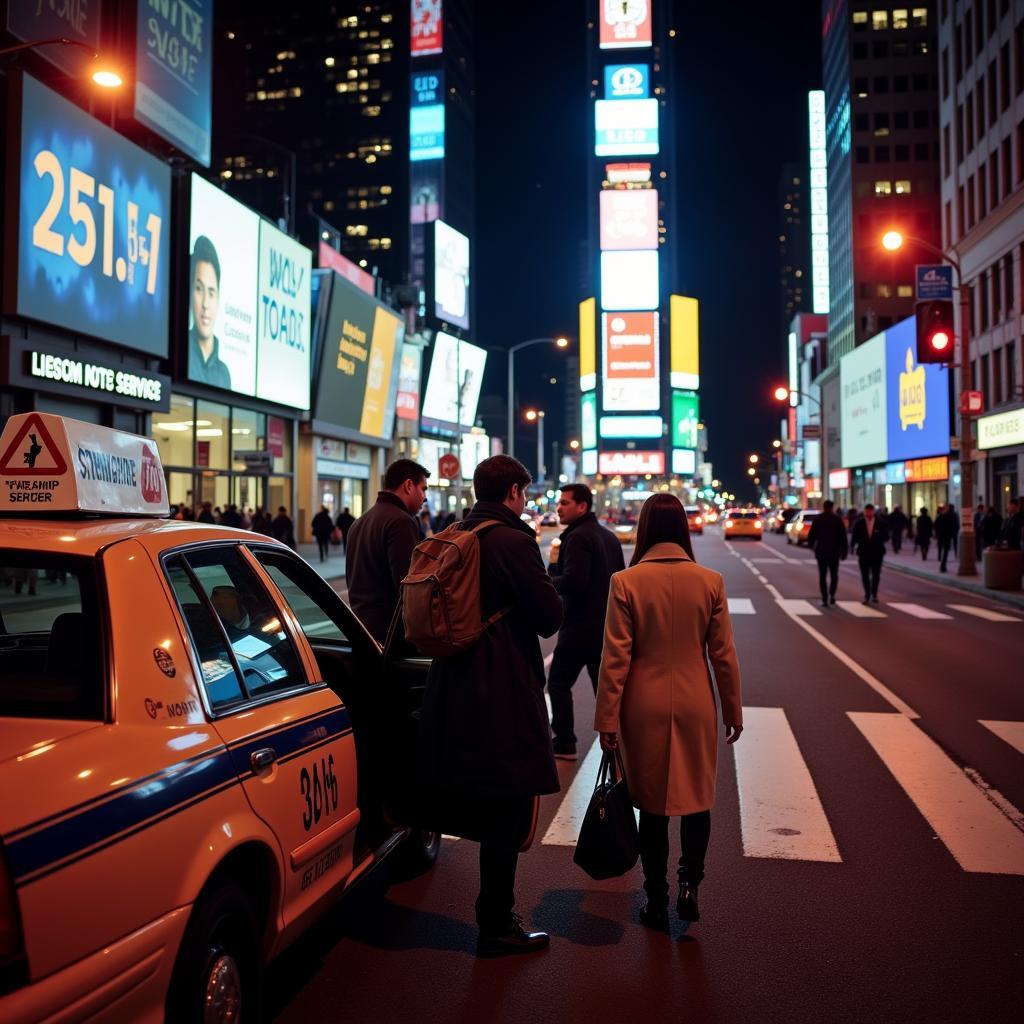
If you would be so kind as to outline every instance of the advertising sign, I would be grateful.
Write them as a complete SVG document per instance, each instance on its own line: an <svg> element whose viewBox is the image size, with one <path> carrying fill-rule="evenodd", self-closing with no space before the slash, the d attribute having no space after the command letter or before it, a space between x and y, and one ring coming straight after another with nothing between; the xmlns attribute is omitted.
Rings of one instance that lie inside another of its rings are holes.
<svg viewBox="0 0 1024 1024"><path fill-rule="evenodd" d="M411 34L411 55L414 57L441 54L443 47L443 23L442 0L412 0L410 24Z"/></svg>
<svg viewBox="0 0 1024 1024"><path fill-rule="evenodd" d="M808 94L809 159L812 295L813 313L829 313L830 303L830 288L828 246L828 207L826 141L826 113L825 94L823 90L812 90Z"/></svg>
<svg viewBox="0 0 1024 1024"><path fill-rule="evenodd" d="M999 413L979 418L977 422L978 436L977 445L979 449L986 450L1020 444L1024 444L1024 409L1017 409L1012 411Z"/></svg>
<svg viewBox="0 0 1024 1024"><path fill-rule="evenodd" d="M441 165L437 163L418 163L410 170L410 224L426 224L434 221L443 215L443 179L440 171ZM423 256L421 240L418 254L421 264ZM422 231L418 235L422 240Z"/></svg>
<svg viewBox="0 0 1024 1024"><path fill-rule="evenodd" d="M886 348L884 335L877 335L843 358L840 363L841 411L841 461L851 467L882 463L888 460L885 380Z"/></svg>
<svg viewBox="0 0 1024 1024"><path fill-rule="evenodd" d="M607 251L601 253L601 304L603 310L657 310L659 303L659 254L657 250L636 251Z"/></svg>
<svg viewBox="0 0 1024 1024"><path fill-rule="evenodd" d="M916 297L917 301L938 300L953 300L953 266L946 264L937 265L915 265Z"/></svg>
<svg viewBox="0 0 1024 1024"><path fill-rule="evenodd" d="M476 418L476 413L487 355L487 350L440 331L435 334L432 359L423 401L422 414L423 426L429 429L454 430L459 421L464 428L472 426Z"/></svg>
<svg viewBox="0 0 1024 1024"><path fill-rule="evenodd" d="M310 403L310 326L312 253L268 222L262 220L260 227L257 322L257 368L256 395L266 400L307 410Z"/></svg>
<svg viewBox="0 0 1024 1024"><path fill-rule="evenodd" d="M665 456L663 451L625 451L607 452L601 451L599 455L599 473L609 475L638 475L642 474L663 475L665 471Z"/></svg>
<svg viewBox="0 0 1024 1024"><path fill-rule="evenodd" d="M886 377L887 459L892 460L906 460L948 452L950 432L949 383L949 369L942 364L916 364L916 328L915 319L911 316L885 331L886 361Z"/></svg>
<svg viewBox="0 0 1024 1024"><path fill-rule="evenodd" d="M595 100L595 156L655 155L659 153L658 102L655 98L639 99Z"/></svg>
<svg viewBox="0 0 1024 1024"><path fill-rule="evenodd" d="M850 469L845 469L831 470L828 475L828 481L830 489L835 490L840 490L849 488L850 484Z"/></svg>
<svg viewBox="0 0 1024 1024"><path fill-rule="evenodd" d="M376 294L375 278L325 242L321 241L319 245L318 256L318 267L332 269L363 291L372 296Z"/></svg>
<svg viewBox="0 0 1024 1024"><path fill-rule="evenodd" d="M672 387L693 390L699 389L699 305L697 299L673 294L670 298L670 383Z"/></svg>
<svg viewBox="0 0 1024 1024"><path fill-rule="evenodd" d="M341 278L336 276L332 280L325 323L315 417L374 439L390 440L393 430L400 357L398 352L405 332L400 317Z"/></svg>
<svg viewBox="0 0 1024 1024"><path fill-rule="evenodd" d="M410 161L414 162L444 158L445 153L445 129L444 76L441 70L413 73L410 80Z"/></svg>
<svg viewBox="0 0 1024 1024"><path fill-rule="evenodd" d="M188 281L189 303L188 376L190 380L247 395L254 395L256 387L257 319L260 219L258 215L198 175L192 174Z"/></svg>
<svg viewBox="0 0 1024 1024"><path fill-rule="evenodd" d="M596 448L598 441L596 392L591 392L581 396L580 402L581 418L581 445L584 449L591 448Z"/></svg>
<svg viewBox="0 0 1024 1024"><path fill-rule="evenodd" d="M203 166L210 166L212 125L211 80L213 33L213 0L190 0L186 3L145 2L140 0L137 13L134 118L159 134Z"/></svg>
<svg viewBox="0 0 1024 1024"><path fill-rule="evenodd" d="M10 266L17 271L11 294L5 294L4 306L9 311L161 357L168 353L170 198L170 168L26 75L10 88L12 171L7 187L7 223L17 227L17 251L7 253Z"/></svg>
<svg viewBox="0 0 1024 1024"><path fill-rule="evenodd" d="M605 189L600 194L600 246L602 250L641 250L658 248L658 194L656 189Z"/></svg>
<svg viewBox="0 0 1024 1024"><path fill-rule="evenodd" d="M68 38L84 44L94 52L100 50L100 38L102 1L69 3L41 2L37 0L10 0L7 4L6 29L11 35L24 42L43 39ZM38 48L36 53L71 76L82 76L91 57L87 49L78 46L51 45Z"/></svg>
<svg viewBox="0 0 1024 1024"><path fill-rule="evenodd" d="M399 419L411 421L418 421L420 413L420 388L422 357L422 350L416 345L402 343L398 388L396 400L396 413Z"/></svg>
<svg viewBox="0 0 1024 1024"><path fill-rule="evenodd" d="M661 438L664 431L664 422L661 416L655 415L621 415L619 416L604 416L600 417L599 430L600 436L605 439L640 438L648 439Z"/></svg>
<svg viewBox="0 0 1024 1024"><path fill-rule="evenodd" d="M598 454L596 450L584 450L581 455L581 473L586 476L592 476L597 474L598 470Z"/></svg>
<svg viewBox="0 0 1024 1024"><path fill-rule="evenodd" d="M596 300L592 297L582 301L579 305L579 368L581 393L596 389L597 348L596 343Z"/></svg>
<svg viewBox="0 0 1024 1024"><path fill-rule="evenodd" d="M650 65L643 63L638 64L618 64L605 66L604 73L605 99L644 99L649 97L649 87Z"/></svg>
<svg viewBox="0 0 1024 1024"><path fill-rule="evenodd" d="M636 48L652 46L652 17L650 0L597 0L600 9L599 16L600 30L599 45L601 49Z"/></svg>
<svg viewBox="0 0 1024 1024"><path fill-rule="evenodd" d="M949 476L949 465L948 456L938 456L929 458L908 460L905 465L905 478L907 482L934 482L947 480Z"/></svg>
<svg viewBox="0 0 1024 1024"><path fill-rule="evenodd" d="M470 238L438 219L434 224L434 306L437 319L465 329L470 328Z"/></svg>
<svg viewBox="0 0 1024 1024"><path fill-rule="evenodd" d="M672 443L674 447L696 449L698 444L699 399L697 394L690 392L673 392L672 397Z"/></svg>
<svg viewBox="0 0 1024 1024"><path fill-rule="evenodd" d="M672 472L680 475L691 476L696 474L697 468L696 451L691 449L672 448Z"/></svg>
<svg viewBox="0 0 1024 1024"><path fill-rule="evenodd" d="M603 348L603 411L611 412L654 411L660 409L659 352L659 338L658 317L656 313L630 313L602 314Z"/></svg>

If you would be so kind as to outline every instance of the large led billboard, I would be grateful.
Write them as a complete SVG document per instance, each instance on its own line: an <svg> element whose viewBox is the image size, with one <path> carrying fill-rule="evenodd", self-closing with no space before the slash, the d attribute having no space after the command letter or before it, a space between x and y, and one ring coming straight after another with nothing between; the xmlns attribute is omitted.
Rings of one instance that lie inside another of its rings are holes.
<svg viewBox="0 0 1024 1024"><path fill-rule="evenodd" d="M445 108L442 102L425 106L415 106L410 109L410 162L441 159L445 156Z"/></svg>
<svg viewBox="0 0 1024 1024"><path fill-rule="evenodd" d="M579 367L581 392L586 392L596 388L597 349L596 344L596 300L592 297L579 303Z"/></svg>
<svg viewBox="0 0 1024 1024"><path fill-rule="evenodd" d="M256 391L257 324L260 218L256 213L198 175L192 174L189 242L188 287L188 353L187 376L193 381L250 396Z"/></svg>
<svg viewBox="0 0 1024 1024"><path fill-rule="evenodd" d="M410 22L411 52L412 57L440 54L443 49L443 15L442 0L411 0Z"/></svg>
<svg viewBox="0 0 1024 1024"><path fill-rule="evenodd" d="M212 112L211 94L213 35L213 0L190 0L186 3L139 2L136 29L134 115L136 120L155 131L197 162L208 167L211 159Z"/></svg>
<svg viewBox="0 0 1024 1024"><path fill-rule="evenodd" d="M672 472L679 475L688 476L696 475L697 467L696 451L691 449L673 448L672 453Z"/></svg>
<svg viewBox="0 0 1024 1024"><path fill-rule="evenodd" d="M948 453L951 428L949 398L949 370L940 364L918 364L916 360L916 320L911 316L885 331L886 355L886 387L888 460L906 460Z"/></svg>
<svg viewBox="0 0 1024 1024"><path fill-rule="evenodd" d="M601 49L619 49L647 47L652 45L652 21L651 0L596 0L599 7L599 45Z"/></svg>
<svg viewBox="0 0 1024 1024"><path fill-rule="evenodd" d="M650 66L644 62L636 64L616 64L604 66L604 79L605 99L644 99L649 97Z"/></svg>
<svg viewBox="0 0 1024 1024"><path fill-rule="evenodd" d="M840 359L841 422L841 460L844 467L854 467L887 462L887 437L885 371L886 356L884 335L877 335Z"/></svg>
<svg viewBox="0 0 1024 1024"><path fill-rule="evenodd" d="M420 388L422 361L422 349L418 346L404 342L401 352L398 389L396 401L396 413L399 419L418 422L420 413Z"/></svg>
<svg viewBox="0 0 1024 1024"><path fill-rule="evenodd" d="M603 410L607 412L654 411L660 409L659 343L659 319L656 313L630 312L602 314L603 354Z"/></svg>
<svg viewBox="0 0 1024 1024"><path fill-rule="evenodd" d="M600 474L613 475L644 475L649 474L657 476L663 475L665 471L665 456L663 451L633 451L600 452L598 465Z"/></svg>
<svg viewBox="0 0 1024 1024"><path fill-rule="evenodd" d="M641 310L657 310L659 303L659 254L657 250L635 251L605 251L601 253L601 305L604 310L636 311Z"/></svg>
<svg viewBox="0 0 1024 1024"><path fill-rule="evenodd" d="M673 388L695 390L699 388L699 305L697 299L673 294L670 298L670 383Z"/></svg>
<svg viewBox="0 0 1024 1024"><path fill-rule="evenodd" d="M808 93L809 137L809 164L811 248L812 304L814 313L828 313L830 306L830 290L828 244L828 215L826 137L826 115L825 94L823 90L813 90Z"/></svg>
<svg viewBox="0 0 1024 1024"><path fill-rule="evenodd" d="M606 189L601 192L599 201L600 217L600 246L602 250L656 250L658 246L658 194L656 189Z"/></svg>
<svg viewBox="0 0 1024 1024"><path fill-rule="evenodd" d="M261 221L260 228L257 316L257 362L256 393L260 398L301 409L310 408L310 365L312 252L266 221Z"/></svg>
<svg viewBox="0 0 1024 1024"><path fill-rule="evenodd" d="M652 439L662 437L664 429L664 421L660 415L619 415L615 416L601 416L599 426L599 432L602 439L614 439L637 438Z"/></svg>
<svg viewBox="0 0 1024 1024"><path fill-rule="evenodd" d="M581 396L580 402L581 418L581 445L583 449L596 448L598 441L596 392L591 392Z"/></svg>
<svg viewBox="0 0 1024 1024"><path fill-rule="evenodd" d="M696 449L698 445L699 399L697 394L690 392L681 392L675 391L672 395L672 443L674 447Z"/></svg>
<svg viewBox="0 0 1024 1024"><path fill-rule="evenodd" d="M323 329L315 417L369 439L389 441L393 433L404 324L398 315L336 274L332 274Z"/></svg>
<svg viewBox="0 0 1024 1024"><path fill-rule="evenodd" d="M8 113L9 170L6 217L17 244L6 253L8 268L5 310L163 358L168 352L170 201L171 174L167 166L27 75L10 80Z"/></svg>
<svg viewBox="0 0 1024 1024"><path fill-rule="evenodd" d="M434 224L434 301L435 315L438 320L466 329L470 327L470 239L439 219Z"/></svg>
<svg viewBox="0 0 1024 1024"><path fill-rule="evenodd" d="M487 355L486 350L438 330L435 335L432 358L422 405L422 423L425 429L455 430L458 423L467 428L474 425Z"/></svg>
<svg viewBox="0 0 1024 1024"><path fill-rule="evenodd" d="M658 100L654 98L633 99L595 100L595 156L607 156L655 155L659 153Z"/></svg>

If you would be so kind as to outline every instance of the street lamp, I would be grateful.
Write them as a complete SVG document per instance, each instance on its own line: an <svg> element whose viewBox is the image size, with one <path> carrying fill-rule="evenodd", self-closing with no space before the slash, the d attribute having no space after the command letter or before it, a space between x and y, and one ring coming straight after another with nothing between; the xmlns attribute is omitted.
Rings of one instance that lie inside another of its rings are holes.
<svg viewBox="0 0 1024 1024"><path fill-rule="evenodd" d="M507 412L507 425L508 433L507 454L514 457L515 447L514 388L514 354L523 348L542 344L553 345L559 349L567 349L571 343L565 335L556 337L543 337L531 339L517 344L509 348L507 355L508 407Z"/></svg>
<svg viewBox="0 0 1024 1024"><path fill-rule="evenodd" d="M544 465L544 424L545 412L542 410L528 409L525 413L525 419L530 422L536 422L538 430L537 439L537 465L538 481L546 479L546 468Z"/></svg>
<svg viewBox="0 0 1024 1024"><path fill-rule="evenodd" d="M123 83L123 79L119 73L102 59L99 52L92 47L82 41L64 37L53 37L25 42L0 49L0 57L26 50L49 45L76 46L86 50L96 64L90 76L94 83L104 88L119 88Z"/></svg>
<svg viewBox="0 0 1024 1024"><path fill-rule="evenodd" d="M955 351L950 362L951 369L960 369L960 392L967 390L969 379L969 347L971 308L970 289L964 286L961 266L957 257L920 238L904 235L896 230L889 230L882 237L882 245L888 252L896 252L909 242L922 248L950 264L956 272L955 289L959 291L961 340L958 360ZM960 428L961 514L958 575L972 576L977 574L972 508L974 503L973 463L971 456L973 443L970 416L960 409Z"/></svg>

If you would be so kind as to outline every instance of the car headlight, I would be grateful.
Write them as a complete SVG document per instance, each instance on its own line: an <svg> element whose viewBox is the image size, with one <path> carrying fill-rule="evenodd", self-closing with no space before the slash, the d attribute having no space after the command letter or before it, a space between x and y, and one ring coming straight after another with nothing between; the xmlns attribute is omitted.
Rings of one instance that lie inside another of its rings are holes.
<svg viewBox="0 0 1024 1024"><path fill-rule="evenodd" d="M695 519L695 525L699 525L698 526L702 525L703 519L699 516L698 515Z"/></svg>
<svg viewBox="0 0 1024 1024"><path fill-rule="evenodd" d="M755 520L755 524L754 522L755 527L759 529L762 528L762 521L760 520Z"/></svg>
<svg viewBox="0 0 1024 1024"><path fill-rule="evenodd" d="M726 521L725 524L725 528L728 529L733 527L733 525L732 521Z"/></svg>

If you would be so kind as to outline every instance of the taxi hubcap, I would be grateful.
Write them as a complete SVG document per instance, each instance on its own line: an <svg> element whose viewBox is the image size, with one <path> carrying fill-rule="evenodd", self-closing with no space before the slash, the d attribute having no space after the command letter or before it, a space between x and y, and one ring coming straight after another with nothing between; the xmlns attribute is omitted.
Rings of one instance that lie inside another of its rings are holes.
<svg viewBox="0 0 1024 1024"><path fill-rule="evenodd" d="M203 1020L204 1024L232 1024L239 1021L241 1008L241 974L235 961L230 955L222 954L215 960L210 968L207 979Z"/></svg>

